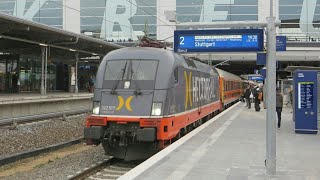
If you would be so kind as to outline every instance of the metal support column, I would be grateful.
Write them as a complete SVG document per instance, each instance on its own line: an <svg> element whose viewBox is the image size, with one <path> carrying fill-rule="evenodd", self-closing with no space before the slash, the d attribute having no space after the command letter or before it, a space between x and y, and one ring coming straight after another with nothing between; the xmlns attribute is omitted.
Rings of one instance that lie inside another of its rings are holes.
<svg viewBox="0 0 320 180"><path fill-rule="evenodd" d="M48 55L48 47L45 47L45 61L44 68L45 66L44 71L44 94L47 94L47 71L48 73L47 69Z"/></svg>
<svg viewBox="0 0 320 180"><path fill-rule="evenodd" d="M40 91L41 95L45 95L45 84L44 86L45 82L44 80L45 78L44 72L45 70L45 64L46 54L46 50L47 48L43 46L41 46L41 55L42 59L41 68L41 84Z"/></svg>
<svg viewBox="0 0 320 180"><path fill-rule="evenodd" d="M268 17L267 20L268 25L267 26L267 97L267 122L266 126L267 138L266 158L267 175L276 175L276 34L275 17Z"/></svg>
<svg viewBox="0 0 320 180"><path fill-rule="evenodd" d="M75 70L75 93L78 93L78 65L79 57L79 53L78 51L75 55L76 59Z"/></svg>

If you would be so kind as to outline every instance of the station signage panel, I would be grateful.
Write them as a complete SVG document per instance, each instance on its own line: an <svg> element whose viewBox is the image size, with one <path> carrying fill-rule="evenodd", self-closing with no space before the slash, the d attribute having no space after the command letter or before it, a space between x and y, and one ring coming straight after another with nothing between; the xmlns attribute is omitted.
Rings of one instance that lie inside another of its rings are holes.
<svg viewBox="0 0 320 180"><path fill-rule="evenodd" d="M320 72L311 70L295 70L293 78L294 85L293 112L293 119L295 123L295 132L297 133L312 134L316 134L318 131L318 122L320 122L320 116L317 114L320 112L319 99L318 94L319 96L320 80Z"/></svg>
<svg viewBox="0 0 320 180"><path fill-rule="evenodd" d="M299 82L298 85L298 109L313 109L314 107L314 97L313 93L314 89L314 82Z"/></svg>
<svg viewBox="0 0 320 180"><path fill-rule="evenodd" d="M276 51L286 51L286 36L276 36Z"/></svg>
<svg viewBox="0 0 320 180"><path fill-rule="evenodd" d="M249 75L248 80L257 81L263 81L264 79L264 77L259 75L255 76L250 76Z"/></svg>
<svg viewBox="0 0 320 180"><path fill-rule="evenodd" d="M178 30L174 32L174 51L182 53L195 52L254 52L263 51L263 29L226 29L222 30L220 29L218 30Z"/></svg>

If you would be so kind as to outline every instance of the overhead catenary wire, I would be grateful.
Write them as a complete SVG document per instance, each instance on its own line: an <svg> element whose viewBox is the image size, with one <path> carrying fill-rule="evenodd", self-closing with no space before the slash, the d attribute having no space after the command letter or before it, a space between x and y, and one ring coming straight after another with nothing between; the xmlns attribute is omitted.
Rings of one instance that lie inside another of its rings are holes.
<svg viewBox="0 0 320 180"><path fill-rule="evenodd" d="M162 20L151 14L140 7L133 3L129 0L125 0L135 6L139 9L146 13L147 14L157 19L165 24L173 29L175 29L175 28L171 26L173 25L170 25Z"/></svg>
<svg viewBox="0 0 320 180"><path fill-rule="evenodd" d="M129 0L126 0L126 1L135 6L139 9L141 10L152 17L156 18L157 19L165 24L170 27L174 29L176 29L164 21L151 14L143 9L137 5L133 3ZM49 0L50 2L61 5L64 7L71 9L78 12L83 13L87 15L91 15L90 14L84 11L79 10L63 4L61 3L50 0ZM110 20L103 18L95 16L92 16L95 18L104 20L106 22L114 24L114 22ZM133 28L125 25L123 25L119 23L119 26L128 28L133 30ZM149 7L151 7L146 4L146 3L140 0L138 1ZM160 14L162 14L156 10L155 11Z"/></svg>
<svg viewBox="0 0 320 180"><path fill-rule="evenodd" d="M146 6L154 9L156 13L157 13L165 17L167 15L160 13L162 12L157 11L157 9L152 7L153 6L149 6L146 2L145 4L145 1L141 0L137 0Z"/></svg>
<svg viewBox="0 0 320 180"><path fill-rule="evenodd" d="M83 13L87 15L92 15L84 11L79 10L63 4L55 1L49 0L51 2L56 4L61 5L64 7L71 9L78 12ZM101 19L106 22L113 24L114 24L114 22L110 20L100 17L95 16L91 16L94 18ZM119 26L124 27L131 29L132 29L134 28L124 25L122 25L119 23L118 22Z"/></svg>

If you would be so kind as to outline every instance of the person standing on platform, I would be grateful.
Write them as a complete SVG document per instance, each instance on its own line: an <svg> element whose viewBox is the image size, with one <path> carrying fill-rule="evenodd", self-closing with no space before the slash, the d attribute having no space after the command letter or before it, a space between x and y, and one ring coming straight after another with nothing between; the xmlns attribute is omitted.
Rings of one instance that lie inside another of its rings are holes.
<svg viewBox="0 0 320 180"><path fill-rule="evenodd" d="M254 103L255 111L260 111L261 107L260 109L260 99L259 98L260 90L258 86L257 85L255 89L254 90L254 94L253 92L254 98Z"/></svg>
<svg viewBox="0 0 320 180"><path fill-rule="evenodd" d="M276 99L276 110L278 118L278 128L280 128L281 124L281 114L283 106L283 95L281 93L279 88L277 88Z"/></svg>
<svg viewBox="0 0 320 180"><path fill-rule="evenodd" d="M250 97L252 93L250 87L251 86L247 86L246 91L245 89L245 93L244 96L245 94L246 103L246 107L248 107L248 109L251 109L251 102Z"/></svg>

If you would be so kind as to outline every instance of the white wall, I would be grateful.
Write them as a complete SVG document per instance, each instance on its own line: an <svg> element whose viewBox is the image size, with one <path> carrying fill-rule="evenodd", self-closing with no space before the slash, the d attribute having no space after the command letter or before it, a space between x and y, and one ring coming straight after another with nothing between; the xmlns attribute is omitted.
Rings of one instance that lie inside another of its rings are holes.
<svg viewBox="0 0 320 180"><path fill-rule="evenodd" d="M75 32L76 33L80 33L80 0L63 0L63 22L63 29L69 31Z"/></svg>
<svg viewBox="0 0 320 180"><path fill-rule="evenodd" d="M175 11L176 9L176 1L174 0L157 0L157 12L158 10L157 17L157 25L158 23L157 30L157 39L159 40L168 39L165 41L169 41L173 42L173 37L169 38L171 36L173 36L175 28L175 23L171 22L168 21L164 15L164 11L171 11L169 10ZM168 26L168 25L172 25L173 26ZM161 21L159 20L160 18L161 20Z"/></svg>

